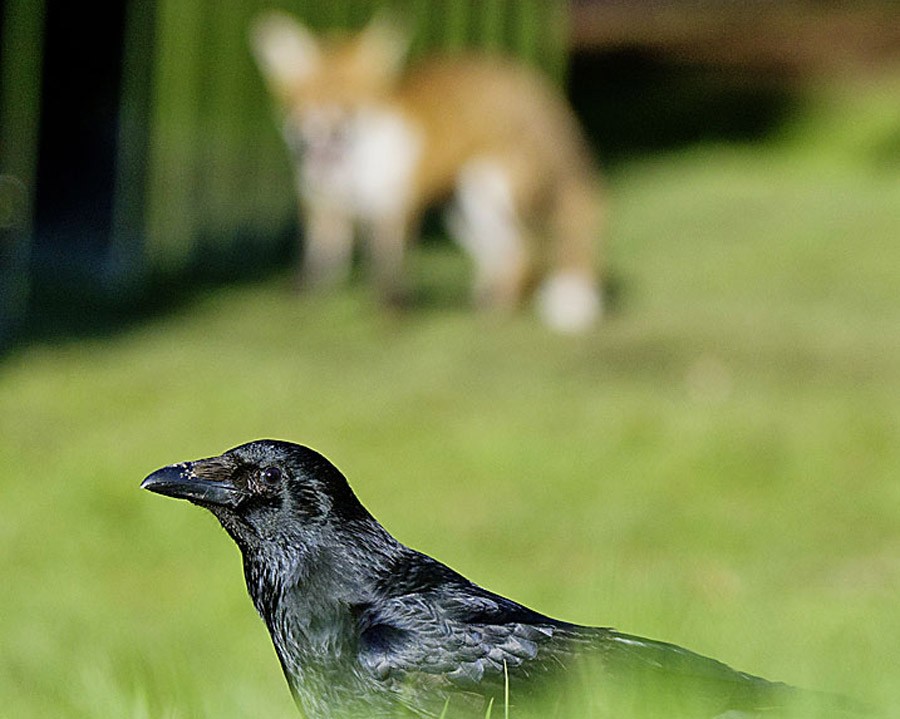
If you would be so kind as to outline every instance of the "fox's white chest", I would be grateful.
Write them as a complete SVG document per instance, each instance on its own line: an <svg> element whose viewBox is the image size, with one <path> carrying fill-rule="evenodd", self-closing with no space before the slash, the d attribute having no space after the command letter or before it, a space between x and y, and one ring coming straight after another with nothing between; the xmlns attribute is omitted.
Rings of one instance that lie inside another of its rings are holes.
<svg viewBox="0 0 900 719"><path fill-rule="evenodd" d="M406 208L409 202L414 172L422 149L420 133L402 116L388 109L364 108L351 113L341 113L334 108L309 109L300 121L292 124L285 132L300 132L303 150L298 161L297 173L300 192L307 201L333 204L345 213L364 220L389 216Z"/></svg>

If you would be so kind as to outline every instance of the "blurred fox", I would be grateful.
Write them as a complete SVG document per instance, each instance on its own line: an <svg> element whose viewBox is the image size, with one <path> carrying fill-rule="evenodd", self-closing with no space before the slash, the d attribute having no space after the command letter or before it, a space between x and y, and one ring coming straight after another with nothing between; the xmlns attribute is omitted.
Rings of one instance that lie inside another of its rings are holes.
<svg viewBox="0 0 900 719"><path fill-rule="evenodd" d="M475 267L474 296L480 306L502 310L514 309L536 287L539 311L546 322L559 331L580 331L591 325L603 311L595 249L600 217L600 183L579 124L560 93L534 71L506 59L465 55L427 60L404 72L408 41L401 29L379 17L357 34L343 39L320 38L285 13L273 11L261 15L251 27L251 45L261 72L282 113L284 138L294 155L301 219L307 237L300 281L316 287L344 280L350 272L356 230L361 233L378 287L388 300L403 294L403 255L410 236L416 234L425 207L449 199L448 224L451 234L472 257Z"/></svg>

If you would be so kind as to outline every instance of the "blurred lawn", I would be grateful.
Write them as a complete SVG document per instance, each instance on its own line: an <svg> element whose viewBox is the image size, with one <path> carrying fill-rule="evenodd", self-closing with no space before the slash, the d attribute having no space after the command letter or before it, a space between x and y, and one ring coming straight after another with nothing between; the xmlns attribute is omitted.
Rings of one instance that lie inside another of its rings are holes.
<svg viewBox="0 0 900 719"><path fill-rule="evenodd" d="M145 473L170 462L212 454L256 437L278 437L311 444L337 462L369 508L402 540L435 556L487 586L560 618L605 625L680 643L754 673L899 707L900 577L900 126L897 83L825 92L805 118L763 147L707 147L626 165L611 180L610 258L619 292L610 320L586 338L549 335L528 312L505 324L473 316L464 305L465 263L452 248L432 244L417 251L415 271L428 302L405 318L382 317L360 287L328 298L297 300L283 278L198 296L182 309L112 336L30 344L13 352L0 363L0 542L0 690L4 715L20 717L292 717L296 715L267 635L245 595L237 550L206 512L137 490Z"/></svg>

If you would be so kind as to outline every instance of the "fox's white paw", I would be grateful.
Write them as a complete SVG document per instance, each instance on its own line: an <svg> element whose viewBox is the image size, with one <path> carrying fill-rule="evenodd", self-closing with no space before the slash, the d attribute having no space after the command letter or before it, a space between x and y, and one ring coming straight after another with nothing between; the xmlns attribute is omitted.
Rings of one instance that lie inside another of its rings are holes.
<svg viewBox="0 0 900 719"><path fill-rule="evenodd" d="M602 300L594 281L586 275L574 272L564 272L552 276L542 285L537 295L538 311L544 322L554 330L565 333L576 333L584 331L602 315Z"/></svg>

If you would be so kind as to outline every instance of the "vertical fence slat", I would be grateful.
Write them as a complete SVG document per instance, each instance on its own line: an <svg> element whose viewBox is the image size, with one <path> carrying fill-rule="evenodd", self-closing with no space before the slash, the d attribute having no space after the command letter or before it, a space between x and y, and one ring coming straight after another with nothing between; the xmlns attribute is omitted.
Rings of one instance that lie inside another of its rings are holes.
<svg viewBox="0 0 900 719"><path fill-rule="evenodd" d="M0 39L0 152L0 345L4 342L25 311L29 287L28 273L38 151L44 10L44 0L8 0L2 20L3 33Z"/></svg>
<svg viewBox="0 0 900 719"><path fill-rule="evenodd" d="M285 151L278 124L279 120L272 99L254 62L248 41L247 30L256 14L270 9L273 4L265 0L256 0L244 28L243 37L244 46L241 51L250 69L243 98L247 101L247 135L244 139L248 170L243 191L249 208L247 216L250 231L256 236L267 238L273 243L286 228L294 224L296 203L289 157Z"/></svg>
<svg viewBox="0 0 900 719"><path fill-rule="evenodd" d="M541 22L541 27L546 28L546 32L538 33L538 57L543 58L542 65L550 76L561 86L564 82L566 77L568 62L569 12L568 2L564 0L558 0L554 2L539 3L545 14Z"/></svg>
<svg viewBox="0 0 900 719"><path fill-rule="evenodd" d="M461 50L469 44L469 30L471 14L471 9L468 3L461 0L443 0L442 5L442 17L443 35L441 45L443 49L453 52Z"/></svg>
<svg viewBox="0 0 900 719"><path fill-rule="evenodd" d="M210 2L206 13L207 37L202 60L204 83L201 123L203 155L201 177L204 239L212 236L224 249L236 242L246 211L241 189L245 161L242 156L248 133L245 127L247 87L252 80L247 67L245 27L248 20L246 8L238 3Z"/></svg>
<svg viewBox="0 0 900 719"><path fill-rule="evenodd" d="M512 51L520 58L543 70L545 59L541 55L539 46L540 22L540 12L537 6L542 0L520 0L510 6L510 43Z"/></svg>
<svg viewBox="0 0 900 719"><path fill-rule="evenodd" d="M136 282L145 268L141 262L146 236L146 205L148 182L148 156L151 127L152 98L153 48L156 40L154 7L152 3L132 2L127 6L122 57L123 64L117 147L118 151L111 228L108 277L120 283Z"/></svg>
<svg viewBox="0 0 900 719"><path fill-rule="evenodd" d="M173 272L184 267L190 255L191 245L198 222L196 187L197 170L201 159L198 151L201 80L201 38L205 20L202 3L176 0L159 0L156 26L157 34L157 62L154 80L154 111L152 120L147 215L147 233L146 250L149 263L162 272Z"/></svg>
<svg viewBox="0 0 900 719"><path fill-rule="evenodd" d="M43 36L44 4L41 0L7 0L3 21L2 52L0 111L0 172L13 175L29 188L33 188L37 159Z"/></svg>
<svg viewBox="0 0 900 719"><path fill-rule="evenodd" d="M441 21L442 15L437 7L438 3L427 0L407 0L403 7L404 11L400 19L405 25L404 29L408 33L411 41L408 51L408 60L417 58L436 44L436 29ZM389 3L387 7L392 7Z"/></svg>
<svg viewBox="0 0 900 719"><path fill-rule="evenodd" d="M296 197L290 159L285 149L280 130L278 112L261 76L253 64L249 48L246 44L247 35L245 27L245 46L243 52L252 68L246 94L250 103L247 107L249 134L246 140L250 154L248 178L252 183L246 190L247 200L252 206L249 213L250 229L254 235L275 241L286 229L296 224ZM293 4L280 1L278 5L302 18L306 17L305 11L310 0L294 0ZM267 10L274 5L266 0L257 0L254 9L255 14ZM253 15L247 21L252 21Z"/></svg>
<svg viewBox="0 0 900 719"><path fill-rule="evenodd" d="M504 26L504 8L506 4L504 0L484 0L472 7L477 8L478 43L481 47L491 52L505 49Z"/></svg>

